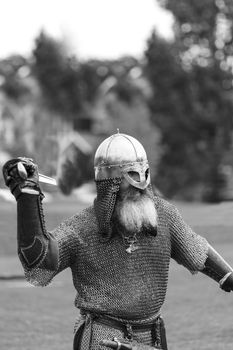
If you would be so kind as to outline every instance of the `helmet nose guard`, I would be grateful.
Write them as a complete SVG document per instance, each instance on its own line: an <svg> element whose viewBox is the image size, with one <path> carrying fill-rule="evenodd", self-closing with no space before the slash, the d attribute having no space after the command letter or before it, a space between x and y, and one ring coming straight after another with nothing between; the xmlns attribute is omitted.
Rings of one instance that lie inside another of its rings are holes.
<svg viewBox="0 0 233 350"><path fill-rule="evenodd" d="M135 187L144 190L150 183L150 175L149 166L145 150L141 143L131 136L125 134L117 133L104 140L97 149L94 160L95 176L95 180L97 181L116 178L125 178L128 182L130 184ZM137 174L137 179L132 175Z"/></svg>
<svg viewBox="0 0 233 350"><path fill-rule="evenodd" d="M148 162L147 161L145 162L135 163L132 165L125 165L122 170L122 173L124 177L128 182L128 183L137 188L143 190L150 184L150 174ZM135 175L138 175L136 176L138 180L135 180Z"/></svg>

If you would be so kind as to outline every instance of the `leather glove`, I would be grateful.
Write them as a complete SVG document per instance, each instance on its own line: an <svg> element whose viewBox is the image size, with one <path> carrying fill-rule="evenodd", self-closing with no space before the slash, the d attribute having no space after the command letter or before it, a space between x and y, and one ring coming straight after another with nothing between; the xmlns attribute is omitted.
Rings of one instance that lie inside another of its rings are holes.
<svg viewBox="0 0 233 350"><path fill-rule="evenodd" d="M38 168L36 164L34 163L32 159L23 157L19 157L10 160L5 163L2 170L5 183L9 188L11 192L17 200L22 193L34 194L38 195L42 193L39 186L39 179Z"/></svg>

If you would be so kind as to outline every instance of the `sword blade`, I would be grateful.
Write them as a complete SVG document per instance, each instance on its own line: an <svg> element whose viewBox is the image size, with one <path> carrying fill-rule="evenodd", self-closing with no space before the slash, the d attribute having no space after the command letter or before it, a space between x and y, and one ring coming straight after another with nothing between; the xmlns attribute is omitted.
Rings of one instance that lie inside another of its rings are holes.
<svg viewBox="0 0 233 350"><path fill-rule="evenodd" d="M39 172L39 182L51 185L56 186L58 185L56 179L49 177L43 174L40 174Z"/></svg>

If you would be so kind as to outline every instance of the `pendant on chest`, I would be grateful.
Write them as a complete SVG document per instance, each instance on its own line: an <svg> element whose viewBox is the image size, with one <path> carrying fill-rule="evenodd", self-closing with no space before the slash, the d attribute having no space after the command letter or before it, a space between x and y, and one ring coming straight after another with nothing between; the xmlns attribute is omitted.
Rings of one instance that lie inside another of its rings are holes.
<svg viewBox="0 0 233 350"><path fill-rule="evenodd" d="M136 235L135 233L133 237L131 237L123 236L123 240L125 244L126 245L130 245L126 248L126 252L130 254L135 251L139 249L139 247L136 243L138 242L138 240L136 236Z"/></svg>
<svg viewBox="0 0 233 350"><path fill-rule="evenodd" d="M130 245L126 250L126 252L130 254L140 248L136 245L135 244L134 242L130 244Z"/></svg>

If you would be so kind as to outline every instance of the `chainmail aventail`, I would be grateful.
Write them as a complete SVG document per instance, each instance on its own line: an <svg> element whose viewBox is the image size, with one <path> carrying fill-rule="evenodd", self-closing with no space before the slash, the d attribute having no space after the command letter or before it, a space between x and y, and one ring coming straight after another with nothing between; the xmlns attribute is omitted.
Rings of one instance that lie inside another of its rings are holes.
<svg viewBox="0 0 233 350"><path fill-rule="evenodd" d="M122 180L121 178L116 178L112 179L103 179L105 180L96 181L97 191L97 197L94 202L94 206L97 219L100 233L104 239L108 240L111 236L111 220L115 205L118 192L120 188L120 184Z"/></svg>

